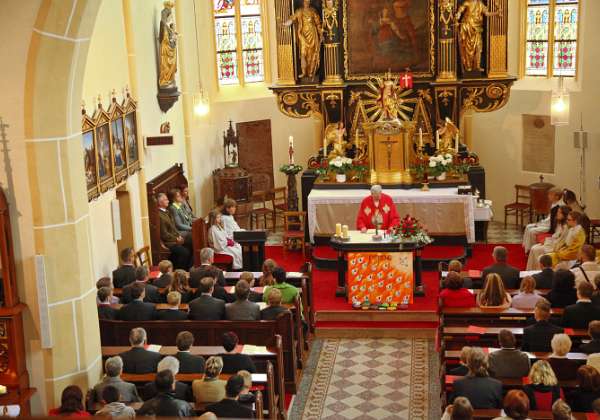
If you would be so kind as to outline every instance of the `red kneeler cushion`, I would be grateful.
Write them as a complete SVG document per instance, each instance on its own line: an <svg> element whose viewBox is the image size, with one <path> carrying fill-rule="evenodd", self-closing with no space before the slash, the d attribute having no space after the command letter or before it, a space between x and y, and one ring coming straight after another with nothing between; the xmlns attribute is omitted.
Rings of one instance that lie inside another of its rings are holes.
<svg viewBox="0 0 600 420"><path fill-rule="evenodd" d="M233 257L227 254L217 253L215 253L214 258L214 263L217 264L232 264L233 262Z"/></svg>
<svg viewBox="0 0 600 420"><path fill-rule="evenodd" d="M536 239L537 243L542 244L545 242L545 239L552 236L550 233L542 233L536 235Z"/></svg>

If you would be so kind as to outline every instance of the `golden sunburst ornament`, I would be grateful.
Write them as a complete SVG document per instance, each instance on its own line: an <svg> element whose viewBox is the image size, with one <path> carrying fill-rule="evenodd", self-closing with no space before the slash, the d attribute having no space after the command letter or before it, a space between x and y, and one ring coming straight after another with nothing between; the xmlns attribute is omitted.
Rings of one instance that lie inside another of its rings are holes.
<svg viewBox="0 0 600 420"><path fill-rule="evenodd" d="M373 76L366 84L368 90L364 92L365 99L362 100L366 111L371 121L387 121L400 120L409 121L414 110L409 104L414 104L416 101L412 98L407 98L413 92L412 89L403 90L399 83L401 75L393 76L389 70L385 76Z"/></svg>

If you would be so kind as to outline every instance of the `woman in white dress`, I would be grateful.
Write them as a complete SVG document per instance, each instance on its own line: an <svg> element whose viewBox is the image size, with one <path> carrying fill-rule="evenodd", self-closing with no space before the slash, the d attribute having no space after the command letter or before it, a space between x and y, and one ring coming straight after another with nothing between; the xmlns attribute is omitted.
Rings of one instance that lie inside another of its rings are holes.
<svg viewBox="0 0 600 420"><path fill-rule="evenodd" d="M544 254L548 254L555 251L555 247L564 241L568 231L568 227L566 223L567 217L571 210L568 206L562 205L557 212L556 217L556 227L551 237L546 238L544 244L536 244L532 246L528 257L527 270L537 270L541 269L539 262L539 258Z"/></svg>
<svg viewBox="0 0 600 420"><path fill-rule="evenodd" d="M229 255L233 257L233 270L239 270L243 268L242 248L240 244L235 242L232 238L228 236L224 228L222 221L221 213L214 209L209 215L209 225L208 238L210 246L217 252Z"/></svg>
<svg viewBox="0 0 600 420"><path fill-rule="evenodd" d="M234 217L237 208L237 204L235 200L231 199L225 199L221 216L223 225L228 238L233 238L233 232L245 230L239 226Z"/></svg>
<svg viewBox="0 0 600 420"><path fill-rule="evenodd" d="M538 234L547 233L553 233L556 223L556 212L555 208L564 205L562 198L563 192L560 188L550 188L548 192L548 199L552 205L548 216L541 221L536 223L528 224L525 229L523 237L523 246L527 254L530 250L536 243L536 238Z"/></svg>

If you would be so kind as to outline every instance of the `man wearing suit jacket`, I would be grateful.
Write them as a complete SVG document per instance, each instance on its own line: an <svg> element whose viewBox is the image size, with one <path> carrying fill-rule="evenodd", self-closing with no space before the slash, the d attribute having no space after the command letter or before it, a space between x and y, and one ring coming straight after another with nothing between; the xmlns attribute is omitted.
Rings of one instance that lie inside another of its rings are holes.
<svg viewBox="0 0 600 420"><path fill-rule="evenodd" d="M187 320L188 316L187 312L179 309L181 301L181 295L178 291L173 291L168 293L167 298L168 309L157 311L157 318L160 320L168 320L172 321L179 320Z"/></svg>
<svg viewBox="0 0 600 420"><path fill-rule="evenodd" d="M503 391L501 382L496 379L489 377L487 359L481 348L473 348L468 357L467 363L469 370L469 375L463 378L456 380L453 385L454 390L452 398L461 397L467 397L474 409L488 409L501 408Z"/></svg>
<svg viewBox="0 0 600 420"><path fill-rule="evenodd" d="M235 289L236 301L232 303L228 303L225 309L226 315L226 319L234 321L256 320L260 320L260 308L258 304L250 301L248 299L250 291L250 287L247 281L243 280L239 280L236 284Z"/></svg>
<svg viewBox="0 0 600 420"><path fill-rule="evenodd" d="M179 361L179 373L204 373L205 367L205 359L201 356L191 355L190 350L194 341L194 337L192 333L187 331L181 331L176 338L176 345L179 351L174 355Z"/></svg>
<svg viewBox="0 0 600 420"><path fill-rule="evenodd" d="M562 326L564 327L576 329L587 329L589 324L591 321L600 320L600 308L593 304L591 300L594 290L593 286L589 282L582 281L577 286L577 296L578 300L575 304L567 306L564 310L561 322Z"/></svg>
<svg viewBox="0 0 600 420"><path fill-rule="evenodd" d="M158 206L160 222L160 237L162 242L168 247L171 252L170 259L176 269L188 270L191 265L192 250L190 241L186 241L177 230L173 219L168 209L169 201L166 194L160 192L156 197Z"/></svg>
<svg viewBox="0 0 600 420"><path fill-rule="evenodd" d="M552 268L553 264L551 255L545 254L539 258L539 262L542 269L542 271L533 275L536 282L536 289L551 289L553 284L554 278L554 272Z"/></svg>
<svg viewBox="0 0 600 420"><path fill-rule="evenodd" d="M117 319L118 315L118 310L112 307L110 302L112 294L112 290L108 287L103 287L98 290L97 294L98 306L98 315L99 319L105 319L112 320Z"/></svg>
<svg viewBox="0 0 600 420"><path fill-rule="evenodd" d="M175 380L173 393L175 398L185 401L193 401L193 393L190 385L180 381ZM179 373L179 362L174 356L166 356L157 364L157 371L160 372L166 370L171 371L174 377ZM146 401L156 397L159 391L158 390L155 382L149 382L141 389L142 398Z"/></svg>
<svg viewBox="0 0 600 420"><path fill-rule="evenodd" d="M226 398L217 403L211 404L206 407L206 410L212 412L219 418L254 418L253 413L251 409L239 403L239 397L244 387L244 379L239 375L233 375L228 380L226 386Z"/></svg>
<svg viewBox="0 0 600 420"><path fill-rule="evenodd" d="M227 286L226 281L222 270L217 267L213 266L214 260L214 250L207 247L200 250L200 258L201 264L199 267L195 267L190 270L190 276L189 283L191 288L197 288L201 279L208 276L213 276L215 272L217 275L215 279L217 285L222 286Z"/></svg>
<svg viewBox="0 0 600 420"><path fill-rule="evenodd" d="M152 281L152 285L156 286L158 288L164 288L170 286L172 282L173 268L173 263L169 260L161 260L158 266L160 273L159 277L158 277Z"/></svg>
<svg viewBox="0 0 600 420"><path fill-rule="evenodd" d="M126 403L141 401L136 388L135 384L123 381L120 377L123 371L123 361L120 356L115 356L107 359L105 363L105 375L101 381L94 386L92 394L92 402L102 402L102 391L108 386L114 386L119 392L120 396L119 401Z"/></svg>
<svg viewBox="0 0 600 420"><path fill-rule="evenodd" d="M588 329L588 333L592 339L589 343L583 344L579 346L580 351L587 354L600 353L600 321L590 321Z"/></svg>
<svg viewBox="0 0 600 420"><path fill-rule="evenodd" d="M127 285L135 281L135 271L134 262L135 254L133 248L126 248L121 251L120 256L122 262L121 266L112 272L113 283L115 288L122 288Z"/></svg>
<svg viewBox="0 0 600 420"><path fill-rule="evenodd" d="M211 277L205 277L199 281L198 293L201 295L189 303L189 319L194 320L220 320L225 318L225 303L223 300L213 297L214 285L214 279Z"/></svg>
<svg viewBox="0 0 600 420"><path fill-rule="evenodd" d="M120 308L118 315L118 319L124 321L147 321L156 319L157 315L155 305L151 303L144 302L145 286L136 282L131 287L131 296L134 301Z"/></svg>
<svg viewBox="0 0 600 420"><path fill-rule="evenodd" d="M280 313L290 312L286 307L281 306L282 294L280 290L276 289L272 289L269 294L268 299L268 306L261 311L261 320L275 320Z"/></svg>
<svg viewBox="0 0 600 420"><path fill-rule="evenodd" d="M119 355L123 362L123 372L135 374L143 374L156 372L157 366L162 357L158 352L149 351L144 348L146 344L147 338L146 331L142 328L133 328L130 332L129 340L131 345L131 349Z"/></svg>
<svg viewBox="0 0 600 420"><path fill-rule="evenodd" d="M488 357L489 361L489 369L493 376L499 378L521 378L528 375L530 368L530 361L527 354L516 349L516 339L511 331L503 329L498 333L498 339L501 349L490 353Z"/></svg>
<svg viewBox="0 0 600 420"><path fill-rule="evenodd" d="M552 324L548 321L551 313L551 305L549 301L543 298L536 303L534 314L536 323L523 329L522 350L532 352L551 352L551 339L556 334L563 333L563 328L557 326Z"/></svg>
<svg viewBox="0 0 600 420"><path fill-rule="evenodd" d="M485 268L482 273L484 287L487 274L494 273L499 274L503 281L505 288L512 289L518 289L520 284L519 271L516 267L510 266L507 262L508 252L506 248L501 246L496 246L493 251L494 264Z"/></svg>
<svg viewBox="0 0 600 420"><path fill-rule="evenodd" d="M158 288L148 283L149 276L147 267L141 266L136 268L136 278L135 282L127 286L122 289L121 302L125 304L130 303L133 299L132 294L132 289L133 285L138 284L144 286L145 290L145 296L144 301L154 303L163 303L163 297L159 292Z"/></svg>
<svg viewBox="0 0 600 420"><path fill-rule="evenodd" d="M582 246L579 255L579 259L580 263L571 269L575 276L575 282L576 286L582 282L586 282L593 284L596 275L600 274L600 265L596 263L596 249L591 244L586 244Z"/></svg>

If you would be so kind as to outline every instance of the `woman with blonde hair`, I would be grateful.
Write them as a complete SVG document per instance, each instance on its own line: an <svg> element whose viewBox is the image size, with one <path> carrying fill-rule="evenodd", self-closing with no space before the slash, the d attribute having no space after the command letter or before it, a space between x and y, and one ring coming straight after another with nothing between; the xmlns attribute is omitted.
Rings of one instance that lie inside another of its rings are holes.
<svg viewBox="0 0 600 420"><path fill-rule="evenodd" d="M192 290L189 285L188 273L186 271L179 269L174 271L171 284L167 287L167 294L174 291L179 292L181 296L181 303L187 303L193 298L193 294Z"/></svg>
<svg viewBox="0 0 600 420"><path fill-rule="evenodd" d="M553 352L548 359L548 361L554 372L556 377L560 381L572 380L576 379L576 372L579 365L576 361L570 360L567 356L570 351L572 346L572 342L570 338L567 334L555 334L551 341L551 347Z"/></svg>
<svg viewBox="0 0 600 420"><path fill-rule="evenodd" d="M486 278L484 289L477 295L477 304L481 307L508 308L511 303L511 298L505 288L501 277L495 273L489 273Z"/></svg>
<svg viewBox="0 0 600 420"><path fill-rule="evenodd" d="M568 216L571 211L570 207L563 205L559 207L556 213L554 231L549 233L553 235L546 238L543 243L538 243L533 245L530 250L527 263L526 270L539 270L541 267L539 259L542 255L554 252L556 246L564 241L568 232L567 219Z"/></svg>
<svg viewBox="0 0 600 420"><path fill-rule="evenodd" d="M511 307L518 309L533 309L540 298L543 298L535 291L536 285L536 280L531 276L526 276L521 282L520 289L518 294L512 297Z"/></svg>
<svg viewBox="0 0 600 420"><path fill-rule="evenodd" d="M566 221L568 228L567 233L563 240L557 242L552 253L549 254L552 258L554 265L564 262L576 260L582 247L585 243L586 239L586 233L584 229L581 225L583 218L583 214L576 211L571 211L567 217Z"/></svg>
<svg viewBox="0 0 600 420"><path fill-rule="evenodd" d="M208 240L210 245L216 252L226 254L233 257L233 270L241 270L243 266L242 252L242 248L240 244L235 242L232 237L228 237L222 222L222 216L220 212L216 210L212 210L209 215L209 223Z"/></svg>
<svg viewBox="0 0 600 420"><path fill-rule="evenodd" d="M205 368L205 375L203 379L197 379L193 381L192 388L194 399L197 404L202 404L218 402L225 398L226 394L225 389L226 381L218 378L223 368L223 361L221 357L217 356L212 356L206 361Z"/></svg>
<svg viewBox="0 0 600 420"><path fill-rule="evenodd" d="M565 399L562 390L558 385L558 381L549 363L544 360L539 360L532 365L528 377L530 383L524 386L523 390L530 399L530 410L551 411L553 403L560 398Z"/></svg>

